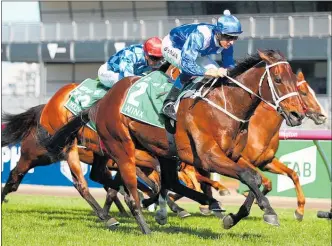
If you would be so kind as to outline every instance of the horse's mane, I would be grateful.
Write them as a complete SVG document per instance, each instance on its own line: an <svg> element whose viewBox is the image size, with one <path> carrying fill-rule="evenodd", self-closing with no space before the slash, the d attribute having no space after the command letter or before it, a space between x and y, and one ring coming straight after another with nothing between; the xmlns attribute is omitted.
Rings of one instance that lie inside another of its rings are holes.
<svg viewBox="0 0 332 246"><path fill-rule="evenodd" d="M243 73L257 64L262 61L262 58L256 53L254 54L249 56L239 61L237 61L237 65L234 68L230 69L228 73L230 77L234 78L238 76Z"/></svg>
<svg viewBox="0 0 332 246"><path fill-rule="evenodd" d="M237 64L234 68L229 70L229 76L233 78L234 78L237 76L238 76L254 66L261 62L263 60L262 59L257 52L254 54L249 56L237 62ZM286 60L284 56L277 50L264 50L262 51L266 56L271 57L272 57L278 61L282 61Z"/></svg>

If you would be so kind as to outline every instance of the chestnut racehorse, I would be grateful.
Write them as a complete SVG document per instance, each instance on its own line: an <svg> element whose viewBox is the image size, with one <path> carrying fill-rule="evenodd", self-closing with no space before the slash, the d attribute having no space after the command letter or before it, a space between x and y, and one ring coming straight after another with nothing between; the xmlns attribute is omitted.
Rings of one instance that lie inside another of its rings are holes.
<svg viewBox="0 0 332 246"><path fill-rule="evenodd" d="M263 102L261 102L256 109L254 115L250 118L248 132L242 135L238 135L238 140L239 144L235 147L237 153L241 152L241 156L239 160L244 159L264 171L267 171L278 174L286 175L291 178L294 183L297 194L298 207L295 211L295 218L300 221L303 219L305 199L299 180L297 173L282 163L275 157L279 144L279 132L283 119L276 111ZM313 120L317 124L323 124L327 118L326 114L316 97L314 92L306 81L302 72L298 72L297 77L297 88L301 97L306 116ZM267 194L273 188L270 180L263 176L263 185L264 187L263 194ZM247 139L246 144L243 145L244 140L240 138Z"/></svg>
<svg viewBox="0 0 332 246"><path fill-rule="evenodd" d="M230 73L229 80L219 79L210 89L206 95L195 99L187 98L181 101L177 115L178 120L176 125L175 140L177 153L181 161L205 170L214 172L238 179L251 189L245 202L241 207L239 213L243 217L247 216L255 196L259 206L264 212L264 220L273 225L279 225L277 217L268 200L260 191L261 179L254 166L243 158L239 160L231 159L236 137L243 130L248 128L248 120L261 100L274 106L286 120L287 124L293 126L300 125L304 115L303 108L296 89L296 78L284 56L278 52L269 50L270 51L261 51L239 63ZM136 77L129 77L121 80L89 111L84 111L58 132L49 144L50 147L59 147L58 152L74 139L74 147L76 143L76 135L87 120L92 119L96 122L98 134L107 148L106 154L117 163L123 180L130 195L127 199L127 204L131 205L131 211L144 233L151 233L141 212L137 190L137 185L135 163L135 149L147 150L160 160L162 181L165 189L169 189L193 199L203 204L207 202L206 197L183 188L178 181L176 173L176 162L169 161L172 156L167 139L165 130L142 123L121 114L120 110L130 86L140 78ZM230 228L236 223L229 214L223 221L225 228ZM70 151L69 147L64 151Z"/></svg>

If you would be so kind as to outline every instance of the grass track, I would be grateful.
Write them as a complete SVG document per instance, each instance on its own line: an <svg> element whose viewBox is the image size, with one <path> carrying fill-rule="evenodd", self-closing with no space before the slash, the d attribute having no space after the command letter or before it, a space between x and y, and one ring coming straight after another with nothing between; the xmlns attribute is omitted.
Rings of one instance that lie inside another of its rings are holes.
<svg viewBox="0 0 332 246"><path fill-rule="evenodd" d="M262 219L263 212L255 205L250 217L242 221L236 226L230 230L224 230L221 226L221 220L212 216L205 217L199 214L197 204L180 203L181 206L186 208L193 214L190 218L180 219L170 212L167 226L160 226L154 220L153 213L143 212L153 233L149 236L141 234L133 217L121 217L113 206L112 215L116 217L121 224L115 231L110 231L104 227L104 224L96 221L96 216L91 213L91 209L82 198L42 196L33 196L16 194L8 196L9 202L2 205L2 245L7 246L44 245L42 246L55 245L118 245L122 246L127 245L133 246L142 245L237 245L331 245L331 221L316 218L316 210L307 210L303 221L299 223L293 217L293 209L276 209L281 226L277 228L266 224ZM228 212L236 212L238 207L227 207ZM99 200L100 204L104 201Z"/></svg>

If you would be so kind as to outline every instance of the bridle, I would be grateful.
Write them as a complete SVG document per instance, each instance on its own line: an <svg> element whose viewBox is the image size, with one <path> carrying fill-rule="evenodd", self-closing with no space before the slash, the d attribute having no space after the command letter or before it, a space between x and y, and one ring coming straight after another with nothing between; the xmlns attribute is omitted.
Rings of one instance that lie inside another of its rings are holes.
<svg viewBox="0 0 332 246"><path fill-rule="evenodd" d="M247 87L240 82L232 78L227 75L224 77L226 77L231 81L249 93L259 98L263 101L270 106L280 114L286 114L283 109L279 106L280 102L281 102L286 99L293 96L299 96L298 91L289 93L280 97L276 91L273 83L272 80L269 68L282 64L290 64L286 61L279 61L281 62L277 62L270 65L266 64L265 68L265 72L263 74L260 79L259 86L259 94L257 94ZM228 111L224 108L210 100L204 97L207 93L206 91L203 96L200 89L197 93L195 93L194 97L200 97L205 101L209 103L212 106L223 112L232 118L243 123L250 121L248 120L244 120L239 118ZM261 89L262 83L264 79L266 75L267 77L268 84L272 95L272 97L274 104L271 103L264 99L261 95ZM210 87L211 88L217 82L218 78L215 78ZM226 106L226 101L225 104Z"/></svg>

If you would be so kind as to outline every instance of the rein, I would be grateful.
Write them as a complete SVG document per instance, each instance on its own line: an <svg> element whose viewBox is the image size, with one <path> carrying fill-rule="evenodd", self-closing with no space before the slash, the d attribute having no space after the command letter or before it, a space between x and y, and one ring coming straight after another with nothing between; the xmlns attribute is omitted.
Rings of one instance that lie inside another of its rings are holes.
<svg viewBox="0 0 332 246"><path fill-rule="evenodd" d="M265 71L261 77L259 85L259 94L260 94L262 83L265 77L266 74L267 76L268 84L271 92L273 101L274 101L275 105L270 103L247 87L240 82L226 75L225 77L249 93L259 98L275 110L279 112L280 106L279 108L279 103L284 100L290 97L294 96L298 96L298 92L291 92L281 97L278 95L274 87L270 73L269 69L274 66L281 64L290 64L286 61L281 61L273 64L269 65L266 64L265 69ZM194 94L193 97L199 97L201 98L209 104L219 110L223 112L235 120L244 123L248 122L250 120L244 120L239 118L228 111L224 108L210 100L206 98L205 97L214 84L217 82L218 78L215 78L208 90L203 94L202 93L202 89L203 87ZM226 104L226 99L225 101L225 106Z"/></svg>
<svg viewBox="0 0 332 246"><path fill-rule="evenodd" d="M307 113L308 109L308 108L304 103L301 97L299 98L301 99L300 102L304 111L304 113ZM307 81L306 80L302 80L302 81L297 82L297 90L299 87L300 86L305 83L307 83Z"/></svg>

